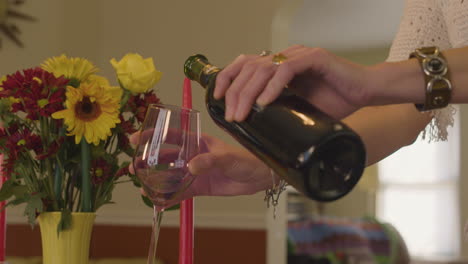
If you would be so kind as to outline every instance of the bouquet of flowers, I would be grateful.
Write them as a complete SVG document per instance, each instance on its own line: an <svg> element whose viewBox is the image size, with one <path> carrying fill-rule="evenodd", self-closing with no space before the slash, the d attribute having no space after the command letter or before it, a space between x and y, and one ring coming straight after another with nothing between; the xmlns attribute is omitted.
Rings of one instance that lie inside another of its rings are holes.
<svg viewBox="0 0 468 264"><path fill-rule="evenodd" d="M129 159L133 154L128 137L137 130L143 121L148 104L158 103L159 99L151 89L159 81L161 74L155 67L151 58L144 59L138 54L131 53L126 55L119 62L113 58L110 62L115 70L119 86L113 86L105 77L97 75L98 70L92 62L82 58L71 58L64 55L48 59L42 63L40 67L27 69L6 76L0 79L0 120L3 124L0 134L0 153L4 153L3 174L7 179L0 191L0 201L8 201L6 206L26 203L25 214L33 225L36 216L42 212L57 211L62 213L59 230L67 228L72 212L94 212L103 205L112 202L112 194L115 184L136 179L128 173ZM130 180L121 179L125 175L130 176Z"/></svg>

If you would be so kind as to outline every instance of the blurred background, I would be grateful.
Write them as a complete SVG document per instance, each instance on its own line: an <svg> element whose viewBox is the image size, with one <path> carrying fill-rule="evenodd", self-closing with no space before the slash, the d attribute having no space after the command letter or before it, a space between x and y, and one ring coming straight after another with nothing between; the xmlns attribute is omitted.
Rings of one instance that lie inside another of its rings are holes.
<svg viewBox="0 0 468 264"><path fill-rule="evenodd" d="M18 31L16 35L25 45L21 49L4 34L0 33L2 44L0 51L0 76L12 73L17 70L36 66L49 57L62 54L87 58L95 63L106 77L114 79L109 59L119 59L128 52L138 52L144 57L152 57L163 76L155 88L163 103L181 105L184 60L194 53L205 54L214 65L225 66L241 53L257 54L266 49L278 51L292 44L324 47L356 62L371 65L385 60L402 13L404 1L364 0L341 1L337 0L318 1L310 0L246 0L230 1L208 0L191 1L65 0L26 0L23 5L10 8L35 17L36 23L11 17L0 17L0 24L17 26ZM403 149L383 162L367 169L360 185L349 195L340 201L320 206L303 198L290 189L282 198L277 218L273 219L263 200L264 193L239 197L197 197L195 201L195 263L279 263L286 263L286 237L288 220L298 216L317 213L318 206L327 215L343 217L357 217L372 216L391 223L401 232L413 256L418 259L458 263L468 256L468 248L463 236L463 226L468 216L467 195L461 191L468 187L467 180L461 176L468 171L468 167L460 161L465 159L468 143L461 135L468 133L467 122L463 122L467 108L459 107L456 117L456 125L449 133L449 142L429 144L423 141ZM147 253L152 210L142 203L138 190L132 184L124 184L118 187L114 197L115 204L105 206L99 210L92 242L91 257L98 259L134 259L143 263ZM38 227L33 230L27 225L22 207L7 210L8 222L7 255L19 259L41 256ZM170 212L165 217L159 243L158 253L163 263L177 263L178 212ZM202 130L234 144L233 140L211 121L204 107L204 90L193 84L194 108L202 112ZM291 208L302 208L299 212Z"/></svg>

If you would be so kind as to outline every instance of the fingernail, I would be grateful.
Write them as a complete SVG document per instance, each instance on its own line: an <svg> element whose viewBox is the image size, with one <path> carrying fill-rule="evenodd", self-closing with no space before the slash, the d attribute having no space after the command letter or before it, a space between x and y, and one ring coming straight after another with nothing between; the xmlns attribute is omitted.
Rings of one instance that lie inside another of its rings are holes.
<svg viewBox="0 0 468 264"><path fill-rule="evenodd" d="M229 122L232 122L233 120L233 113L232 115L231 111L226 111L225 116L225 120Z"/></svg>
<svg viewBox="0 0 468 264"><path fill-rule="evenodd" d="M239 122L243 121L244 117L243 119L243 113L241 111L237 111L235 116L234 119L235 120Z"/></svg>
<svg viewBox="0 0 468 264"><path fill-rule="evenodd" d="M256 104L260 106L265 106L267 104L266 99L262 96L261 96L256 100Z"/></svg>
<svg viewBox="0 0 468 264"><path fill-rule="evenodd" d="M220 92L216 92L218 91L216 89L213 94L213 97L218 100L221 98Z"/></svg>

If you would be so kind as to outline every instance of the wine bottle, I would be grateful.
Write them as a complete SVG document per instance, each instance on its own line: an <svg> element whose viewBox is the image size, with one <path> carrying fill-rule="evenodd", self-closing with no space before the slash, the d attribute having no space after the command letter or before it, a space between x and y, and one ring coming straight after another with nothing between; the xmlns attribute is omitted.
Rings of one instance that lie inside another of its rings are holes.
<svg viewBox="0 0 468 264"><path fill-rule="evenodd" d="M309 103L302 97L294 93L291 89L285 88L279 97L272 103L264 107L254 105L246 119L241 122L229 122L224 119L225 113L225 99L216 100L213 96L216 77L221 69L210 64L204 55L195 55L188 58L184 65L184 72L187 77L197 82L206 89L206 105L211 118L234 138L271 168L282 178L299 191L313 200L322 201L331 201L341 198L352 190L359 180L364 170L366 157L364 144L358 135L343 123L332 118Z"/></svg>

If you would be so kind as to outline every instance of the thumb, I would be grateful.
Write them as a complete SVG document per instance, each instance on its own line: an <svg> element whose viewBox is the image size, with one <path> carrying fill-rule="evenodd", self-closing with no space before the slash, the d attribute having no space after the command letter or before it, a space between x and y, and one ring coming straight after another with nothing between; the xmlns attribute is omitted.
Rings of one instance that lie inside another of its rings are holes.
<svg viewBox="0 0 468 264"><path fill-rule="evenodd" d="M208 173L210 171L215 168L216 162L216 157L214 154L210 153L203 153L205 154L200 154L195 157L189 162L188 167L191 174L195 175L199 175Z"/></svg>

